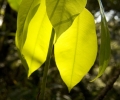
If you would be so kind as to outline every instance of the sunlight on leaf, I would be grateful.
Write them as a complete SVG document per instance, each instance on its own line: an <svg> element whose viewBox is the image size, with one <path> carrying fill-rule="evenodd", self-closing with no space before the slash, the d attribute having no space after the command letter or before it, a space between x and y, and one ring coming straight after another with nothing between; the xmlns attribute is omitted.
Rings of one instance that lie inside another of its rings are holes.
<svg viewBox="0 0 120 100"><path fill-rule="evenodd" d="M15 40L17 48L21 51L26 39L27 32L29 23L32 18L37 10L39 6L40 2L40 0L28 0L30 1L26 0L23 0L20 6L17 19L17 28Z"/></svg>
<svg viewBox="0 0 120 100"><path fill-rule="evenodd" d="M36 70L45 62L47 54L49 43L50 38L52 29L52 26L47 16L45 4L45 0L41 0L41 4L38 9L35 15L32 19L29 25L28 30L26 41L23 47L22 52L23 55L28 65L29 69L28 76L30 76L32 72L34 72Z"/></svg>
<svg viewBox="0 0 120 100"><path fill-rule="evenodd" d="M111 48L110 47L110 36L107 23L104 12L104 9L100 0L98 0L100 8L101 16L101 43L100 47L99 60L99 72L96 78L91 81L94 81L95 80L103 74L105 70L108 65L110 57Z"/></svg>
<svg viewBox="0 0 120 100"><path fill-rule="evenodd" d="M76 16L78 16L85 7L87 0L46 0L46 8L48 16L55 30L56 34L56 39L65 31L71 26Z"/></svg>
<svg viewBox="0 0 120 100"><path fill-rule="evenodd" d="M94 19L90 12L86 9L84 9L78 17L77 16L70 28L63 33L58 39L56 42L55 47L55 52L54 50L55 56L55 60L61 76L63 80L67 86L69 90L70 91L77 83L81 81L81 79L85 76L92 66L93 65L96 58L97 50L97 38L95 30L95 26Z"/></svg>
<svg viewBox="0 0 120 100"><path fill-rule="evenodd" d="M22 1L22 0L7 0L11 8L14 9L15 11L18 11L20 5ZM25 1L23 0L23 1Z"/></svg>

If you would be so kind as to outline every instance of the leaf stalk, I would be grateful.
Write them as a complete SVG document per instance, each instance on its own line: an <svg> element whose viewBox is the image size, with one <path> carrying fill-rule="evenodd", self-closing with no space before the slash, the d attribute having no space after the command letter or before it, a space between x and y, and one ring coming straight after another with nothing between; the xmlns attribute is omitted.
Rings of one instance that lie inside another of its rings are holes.
<svg viewBox="0 0 120 100"><path fill-rule="evenodd" d="M52 31L51 36L49 44L48 52L46 60L43 74L43 78L41 86L40 95L38 96L38 100L44 100L45 96L45 91L47 79L47 75L50 64L50 59L52 52L53 45L55 32L53 28Z"/></svg>

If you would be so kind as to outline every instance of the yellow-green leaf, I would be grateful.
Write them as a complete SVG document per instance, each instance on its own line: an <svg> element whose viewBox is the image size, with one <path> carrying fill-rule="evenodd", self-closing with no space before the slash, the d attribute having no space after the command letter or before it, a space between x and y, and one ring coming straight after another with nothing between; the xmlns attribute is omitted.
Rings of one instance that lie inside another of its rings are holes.
<svg viewBox="0 0 120 100"><path fill-rule="evenodd" d="M18 11L20 5L22 1L23 0L7 0L12 9L15 9L13 10Z"/></svg>
<svg viewBox="0 0 120 100"><path fill-rule="evenodd" d="M103 74L105 70L108 65L110 57L111 48L110 47L110 36L107 23L105 16L104 11L102 4L100 0L98 0L100 8L101 16L101 43L100 47L99 60L99 72L97 76L94 80L91 81L93 81L99 77Z"/></svg>
<svg viewBox="0 0 120 100"><path fill-rule="evenodd" d="M28 27L30 20L32 19L38 8L40 3L40 0L23 0L21 3L18 14L17 19L17 28L15 40L17 48L21 51L26 39Z"/></svg>
<svg viewBox="0 0 120 100"><path fill-rule="evenodd" d="M22 50L22 54L24 57L27 63L29 68L28 75L29 77L31 74L31 73L38 69L41 65L45 62L47 54L49 42L52 29L52 26L47 16L45 2L45 0L41 0L41 3L36 13L30 22L28 27L28 31L26 40Z"/></svg>
<svg viewBox="0 0 120 100"><path fill-rule="evenodd" d="M79 15L81 12L85 7L87 0L46 0L46 8L48 16L55 30L56 34L56 40L60 35L60 34L67 30L72 24L72 23L77 15Z"/></svg>
<svg viewBox="0 0 120 100"><path fill-rule="evenodd" d="M58 39L56 42L55 47L55 60L61 76L63 80L67 86L69 90L69 91L83 78L90 69L94 63L95 59L96 59L97 49L97 39L95 30L95 26L94 19L90 12L86 9L84 9L79 16L77 16L70 28L63 33Z"/></svg>

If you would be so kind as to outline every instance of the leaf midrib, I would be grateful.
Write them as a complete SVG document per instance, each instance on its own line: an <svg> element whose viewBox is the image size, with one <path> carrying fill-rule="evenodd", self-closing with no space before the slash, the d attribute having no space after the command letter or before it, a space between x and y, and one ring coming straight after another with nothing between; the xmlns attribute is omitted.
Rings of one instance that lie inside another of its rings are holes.
<svg viewBox="0 0 120 100"><path fill-rule="evenodd" d="M79 31L79 28L77 28L77 32L75 33L77 33L76 38L77 36L75 48L74 59L72 67L72 71L70 83L70 89L72 86L73 76L75 68L75 65L74 67L76 58L77 54L76 56L78 45L77 47L78 43L79 33L78 35ZM78 19L77 23L77 27L79 27L79 22L80 24L79 20L80 20L78 16L78 18L77 21Z"/></svg>

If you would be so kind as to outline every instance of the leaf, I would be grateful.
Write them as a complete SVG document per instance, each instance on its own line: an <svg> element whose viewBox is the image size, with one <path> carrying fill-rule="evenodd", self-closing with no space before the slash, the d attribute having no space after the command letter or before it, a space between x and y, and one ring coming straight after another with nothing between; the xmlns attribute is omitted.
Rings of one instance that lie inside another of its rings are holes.
<svg viewBox="0 0 120 100"><path fill-rule="evenodd" d="M45 0L41 0L41 4L38 9L36 13L30 22L28 28L27 37L24 45L22 50L22 54L24 57L28 65L29 69L28 76L32 75L30 74L32 73L36 70L45 62L47 54L49 44L52 28L52 26L47 16L45 2Z"/></svg>
<svg viewBox="0 0 120 100"><path fill-rule="evenodd" d="M46 0L46 8L48 16L55 30L56 34L56 39L65 31L71 26L76 16L78 16L82 11L85 7L87 0Z"/></svg>
<svg viewBox="0 0 120 100"><path fill-rule="evenodd" d="M38 8L40 4L40 0L33 0L27 1L29 0L23 0L21 3L18 14L17 21L17 29L15 38L15 42L18 50L18 53L25 68L28 73L28 66L26 60L25 60L23 55L21 53L22 49L26 39L28 27L30 21L34 15Z"/></svg>
<svg viewBox="0 0 120 100"><path fill-rule="evenodd" d="M100 9L101 15L101 43L100 47L99 60L99 72L96 78L91 81L94 81L95 80L103 74L105 70L108 65L110 57L111 48L110 47L110 36L107 23L105 16L104 11L102 4L100 0L98 0L99 2Z"/></svg>
<svg viewBox="0 0 120 100"><path fill-rule="evenodd" d="M17 21L17 28L15 40L17 48L21 51L26 39L27 32L29 23L32 18L36 12L39 6L40 2L40 0L23 0L21 3L18 14Z"/></svg>
<svg viewBox="0 0 120 100"><path fill-rule="evenodd" d="M96 59L97 49L97 38L95 30L95 26L94 19L90 12L86 9L84 9L78 17L77 16L70 28L63 33L58 39L56 42L55 47L55 52L54 50L55 56L55 60L61 76L63 80L67 86L69 90L69 91L83 78L90 69L94 63L95 59Z"/></svg>
<svg viewBox="0 0 120 100"><path fill-rule="evenodd" d="M16 11L18 11L20 5L22 1L23 0L7 0L10 6L10 7Z"/></svg>

